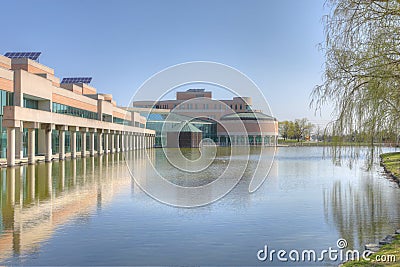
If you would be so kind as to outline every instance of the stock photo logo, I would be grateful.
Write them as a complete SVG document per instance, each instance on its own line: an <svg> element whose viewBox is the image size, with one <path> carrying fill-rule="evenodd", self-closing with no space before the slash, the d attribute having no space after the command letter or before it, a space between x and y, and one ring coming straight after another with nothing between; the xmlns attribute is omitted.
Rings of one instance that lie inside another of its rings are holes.
<svg viewBox="0 0 400 267"><path fill-rule="evenodd" d="M156 100L146 102L147 127L156 131L155 141L147 145L151 147L155 144L160 148L155 151L151 149L139 153L146 153L141 161L129 161L129 155L125 155L127 165L133 180L144 192L154 199L165 204L177 207L199 207L215 202L226 195L244 178L249 193L255 192L264 182L271 168L276 153L277 136L273 134L277 129L277 121L273 117L269 104L262 92L252 80L240 71L224 64L212 62L188 62L169 67L157 73L143 83L131 99L129 107L135 107L138 102L151 98ZM185 93L191 97L182 97L177 101L170 100L167 104L160 104L174 89L185 86L199 85L197 84L210 85L234 96L232 101L241 101L240 105L214 99L202 89L196 88L188 89ZM165 161L156 161L153 153L162 154ZM181 179L171 176L172 170L179 172Z"/></svg>
<svg viewBox="0 0 400 267"><path fill-rule="evenodd" d="M266 244L262 250L261 248L257 253L257 259L262 262L304 262L337 262L358 261L363 260L368 261L371 259L367 258L374 253L369 250L365 250L364 252L354 249L348 249L348 244L346 239L339 238L336 243L336 247L329 247L329 248L320 250L308 249L299 250L295 249L291 249L290 251L282 249L277 250L275 249L270 249Z"/></svg>

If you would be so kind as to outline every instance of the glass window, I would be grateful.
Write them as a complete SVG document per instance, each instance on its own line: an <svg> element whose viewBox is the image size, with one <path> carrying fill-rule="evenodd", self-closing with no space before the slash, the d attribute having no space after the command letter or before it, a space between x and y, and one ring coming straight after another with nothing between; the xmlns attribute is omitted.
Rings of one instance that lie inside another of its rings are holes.
<svg viewBox="0 0 400 267"><path fill-rule="evenodd" d="M38 109L38 101L36 100L24 98L23 101L23 105L25 108L34 109Z"/></svg>

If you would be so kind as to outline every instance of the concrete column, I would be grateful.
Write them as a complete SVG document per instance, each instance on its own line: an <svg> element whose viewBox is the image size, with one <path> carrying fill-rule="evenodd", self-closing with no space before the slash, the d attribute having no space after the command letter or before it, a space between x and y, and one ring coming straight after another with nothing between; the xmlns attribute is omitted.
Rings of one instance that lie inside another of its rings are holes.
<svg viewBox="0 0 400 267"><path fill-rule="evenodd" d="M111 132L109 136L110 138L109 142L110 144L110 152L111 154L114 153L114 146L115 148L114 137L115 133L113 131L112 134Z"/></svg>
<svg viewBox="0 0 400 267"><path fill-rule="evenodd" d="M45 129L45 162L50 162L52 159L52 131L51 126L49 129Z"/></svg>
<svg viewBox="0 0 400 267"><path fill-rule="evenodd" d="M130 138L129 132L126 132L125 135L125 147L126 151L130 151L130 143L129 136Z"/></svg>
<svg viewBox="0 0 400 267"><path fill-rule="evenodd" d="M120 151L123 152L126 150L125 145L125 132L121 132L121 144Z"/></svg>
<svg viewBox="0 0 400 267"><path fill-rule="evenodd" d="M129 146L128 144L129 150L133 150L134 149L133 146L134 146L133 143L133 135L132 133L128 133L128 142Z"/></svg>
<svg viewBox="0 0 400 267"><path fill-rule="evenodd" d="M103 148L102 144L103 136L103 131L101 130L100 129L97 133L97 154L99 155L103 154Z"/></svg>
<svg viewBox="0 0 400 267"><path fill-rule="evenodd" d="M79 129L78 127L69 127L70 135L71 141L70 139L71 149L71 157L72 159L76 158L77 147L76 136L76 131L80 130Z"/></svg>
<svg viewBox="0 0 400 267"><path fill-rule="evenodd" d="M126 150L129 151L131 150L130 139L130 133L128 132L126 132L125 138L125 142Z"/></svg>
<svg viewBox="0 0 400 267"><path fill-rule="evenodd" d="M126 151L130 151L130 147L129 136L130 138L129 132L126 132L125 137L125 147Z"/></svg>
<svg viewBox="0 0 400 267"><path fill-rule="evenodd" d="M15 134L16 128L12 127L8 127L7 130L7 166L14 166L15 164Z"/></svg>
<svg viewBox="0 0 400 267"><path fill-rule="evenodd" d="M129 152L131 149L130 137L131 137L129 132L127 132L126 135L126 148Z"/></svg>
<svg viewBox="0 0 400 267"><path fill-rule="evenodd" d="M35 164L35 128L28 128L28 164Z"/></svg>
<svg viewBox="0 0 400 267"><path fill-rule="evenodd" d="M115 132L115 151L116 153L120 152L120 132Z"/></svg>
<svg viewBox="0 0 400 267"><path fill-rule="evenodd" d="M95 137L94 133L95 134L94 130L92 130L90 131L89 140L89 147L90 157L93 157L94 155L94 150L95 152L94 145L95 141Z"/></svg>
<svg viewBox="0 0 400 267"><path fill-rule="evenodd" d="M253 136L253 145L256 146L256 137L258 136Z"/></svg>
<svg viewBox="0 0 400 267"><path fill-rule="evenodd" d="M37 150L36 153L41 154L39 155L46 154L46 141L45 130L43 127L43 125L40 125L40 127L36 132L37 138L36 136L37 142L36 146Z"/></svg>
<svg viewBox="0 0 400 267"><path fill-rule="evenodd" d="M139 143L138 138L139 138L137 133L135 133L133 137L134 147L135 150L137 150L140 148L138 147Z"/></svg>
<svg viewBox="0 0 400 267"><path fill-rule="evenodd" d="M76 158L77 146L76 135L76 131L72 131L70 132L71 142L70 140L71 148L71 158Z"/></svg>
<svg viewBox="0 0 400 267"><path fill-rule="evenodd" d="M108 150L109 148L108 144L109 136L109 132L105 132L104 137L104 153L107 154L108 154Z"/></svg>
<svg viewBox="0 0 400 267"><path fill-rule="evenodd" d="M59 130L59 158L60 160L64 160L65 158L65 131L60 129Z"/></svg>
<svg viewBox="0 0 400 267"><path fill-rule="evenodd" d="M80 128L81 136L81 141L82 139L81 146L81 157L86 157L86 148L87 144L86 140L87 130L89 129L85 128Z"/></svg>
<svg viewBox="0 0 400 267"><path fill-rule="evenodd" d="M135 148L135 146L134 133L130 133L129 138L130 146L131 150L134 150Z"/></svg>
<svg viewBox="0 0 400 267"><path fill-rule="evenodd" d="M14 156L18 159L22 159L23 157L23 126L16 128L15 135L15 146L16 156ZM22 122L21 123L22 125Z"/></svg>
<svg viewBox="0 0 400 267"><path fill-rule="evenodd" d="M39 139L41 139L41 144L38 145L43 147L41 152L39 149L39 153L44 153L45 157L45 162L50 162L52 159L52 130L55 129L54 124L41 124L40 127L40 132L42 136L40 137L39 135Z"/></svg>

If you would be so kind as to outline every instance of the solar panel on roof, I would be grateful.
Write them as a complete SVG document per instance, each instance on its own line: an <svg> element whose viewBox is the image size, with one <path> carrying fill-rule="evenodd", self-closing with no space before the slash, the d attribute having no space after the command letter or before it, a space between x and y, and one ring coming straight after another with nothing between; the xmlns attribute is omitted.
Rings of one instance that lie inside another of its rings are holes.
<svg viewBox="0 0 400 267"><path fill-rule="evenodd" d="M42 52L8 52L3 55L5 56L12 59L15 58L28 58L33 60L37 60L41 53Z"/></svg>
<svg viewBox="0 0 400 267"><path fill-rule="evenodd" d="M63 78L61 82L62 83L67 84L71 84L84 83L89 84L91 82L92 78L93 77L73 77L71 78Z"/></svg>

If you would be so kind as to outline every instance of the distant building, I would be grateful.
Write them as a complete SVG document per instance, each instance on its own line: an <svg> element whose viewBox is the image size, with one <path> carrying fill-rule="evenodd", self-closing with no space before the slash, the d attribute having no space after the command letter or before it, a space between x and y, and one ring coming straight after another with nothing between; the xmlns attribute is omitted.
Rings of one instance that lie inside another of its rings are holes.
<svg viewBox="0 0 400 267"><path fill-rule="evenodd" d="M218 100L212 99L212 92L201 89L189 89L186 91L176 93L176 100L163 100L155 102L153 101L134 101L132 104L133 107L142 108L149 108L173 110L176 113L192 117L204 116L203 117L218 119L224 115L232 113L232 110L236 112L248 112L252 111L251 104L252 106L252 101L251 97L235 97L231 100ZM190 100L187 104L183 102ZM223 102L226 106L220 103Z"/></svg>
<svg viewBox="0 0 400 267"><path fill-rule="evenodd" d="M194 148L199 147L202 139L202 131L189 122L185 121L177 125L172 126L167 132L166 142L165 146L171 148Z"/></svg>
<svg viewBox="0 0 400 267"><path fill-rule="evenodd" d="M190 121L194 124L202 124L203 127L198 127L203 133L203 138L209 138L219 145L272 145L276 144L278 133L278 123L276 119L259 111L253 110L251 97L235 97L231 100L216 100L212 98L212 92L201 89L191 89L181 92L176 92L176 100L146 101L134 101L129 109L133 111L140 111L142 115L148 117L147 127L156 131L156 136L161 138L161 125L170 112L177 116L185 116L182 120L177 119L177 123L184 120ZM233 129L237 129L229 136L220 123L231 125ZM156 137L156 145L161 143ZM244 128L237 125L244 125ZM242 123L237 123L239 119Z"/></svg>

